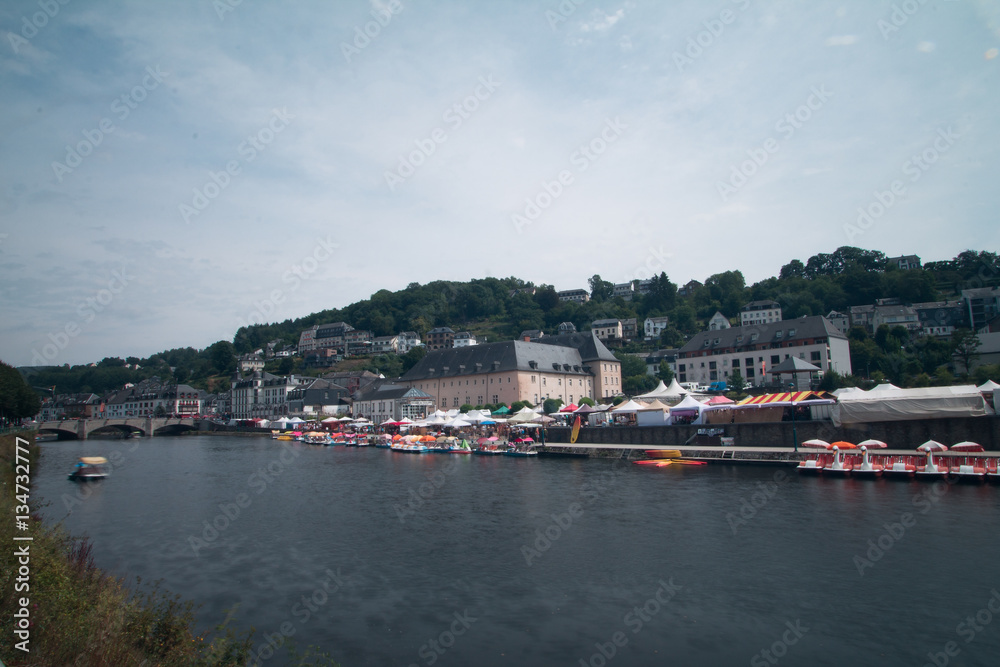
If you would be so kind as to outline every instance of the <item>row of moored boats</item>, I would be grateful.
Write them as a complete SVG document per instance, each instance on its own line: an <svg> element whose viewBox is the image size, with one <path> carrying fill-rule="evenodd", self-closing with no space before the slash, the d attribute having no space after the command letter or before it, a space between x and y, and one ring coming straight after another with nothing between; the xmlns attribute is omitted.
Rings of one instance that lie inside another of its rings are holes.
<svg viewBox="0 0 1000 667"><path fill-rule="evenodd" d="M931 439L918 447L919 455L872 454L870 450L885 448L887 444L876 440L869 440L856 445L843 441L830 444L819 440L805 441L802 446L829 450L814 457L801 461L797 468L800 473L806 474L868 478L927 479L935 480L948 478L961 481L1000 483L1000 458L969 455L985 451L978 443L967 442L957 443L950 448ZM935 454L940 454L935 460Z"/></svg>

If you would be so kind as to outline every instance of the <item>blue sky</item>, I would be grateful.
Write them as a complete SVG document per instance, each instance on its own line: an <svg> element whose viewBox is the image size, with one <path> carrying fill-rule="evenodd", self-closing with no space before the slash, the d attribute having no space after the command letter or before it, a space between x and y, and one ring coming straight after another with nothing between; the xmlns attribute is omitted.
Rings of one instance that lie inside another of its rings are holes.
<svg viewBox="0 0 1000 667"><path fill-rule="evenodd" d="M78 363L230 339L242 322L297 317L416 282L512 275L562 289L583 287L594 272L615 283L662 270L678 283L730 269L742 270L749 283L776 274L783 263L847 245L944 260L967 248L998 249L997 188L1000 4L983 0L884 2L512 2L478 3L366 0L288 3L228 0L162 3L7 1L0 10L0 259L0 358L9 363Z"/></svg>

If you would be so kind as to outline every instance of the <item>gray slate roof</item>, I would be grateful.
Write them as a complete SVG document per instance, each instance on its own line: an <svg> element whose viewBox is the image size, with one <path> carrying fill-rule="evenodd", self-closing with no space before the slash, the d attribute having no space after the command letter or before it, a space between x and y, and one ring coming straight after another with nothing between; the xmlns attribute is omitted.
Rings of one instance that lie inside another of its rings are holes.
<svg viewBox="0 0 1000 667"><path fill-rule="evenodd" d="M831 322L822 316L811 316L767 324L740 326L727 329L699 332L678 351L680 356L695 352L729 348L746 349L752 346L765 345L776 342L800 341L804 339L827 338L847 339L845 335L835 328ZM752 341L751 336L752 332L758 334L758 338ZM789 330L795 330L795 335L789 335ZM741 340L736 342L741 335Z"/></svg>
<svg viewBox="0 0 1000 667"><path fill-rule="evenodd" d="M521 371L556 372L581 375L585 374L580 352L578 348L549 344L548 339L560 336L552 336L535 342L509 341L428 352L414 367L399 379L409 381L485 373Z"/></svg>

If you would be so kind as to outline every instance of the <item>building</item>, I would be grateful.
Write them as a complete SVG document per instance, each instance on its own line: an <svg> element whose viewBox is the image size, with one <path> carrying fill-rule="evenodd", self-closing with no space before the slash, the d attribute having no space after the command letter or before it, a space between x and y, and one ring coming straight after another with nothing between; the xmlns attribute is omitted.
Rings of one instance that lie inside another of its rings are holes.
<svg viewBox="0 0 1000 667"><path fill-rule="evenodd" d="M696 289L701 287L704 285L702 283L696 280L691 280L683 286L678 289L678 296L684 297L688 297L692 295Z"/></svg>
<svg viewBox="0 0 1000 667"><path fill-rule="evenodd" d="M59 420L69 418L92 418L101 415L102 400L94 393L81 393L79 394L64 394L43 400L39 414L37 418L42 421Z"/></svg>
<svg viewBox="0 0 1000 667"><path fill-rule="evenodd" d="M341 414L349 411L350 403L350 394L346 388L326 379L319 378L310 380L291 389L288 393L287 400L289 414L298 415L305 417Z"/></svg>
<svg viewBox="0 0 1000 667"><path fill-rule="evenodd" d="M577 328L573 322L566 321L559 324L557 330L559 334L573 333L577 333Z"/></svg>
<svg viewBox="0 0 1000 667"><path fill-rule="evenodd" d="M428 350L436 350L453 348L455 332L449 327L438 327L430 331L427 336L428 341L427 346Z"/></svg>
<svg viewBox="0 0 1000 667"><path fill-rule="evenodd" d="M560 301L566 301L580 303L584 303L590 300L590 295L586 290L580 289L575 289L571 290L557 291L557 296Z"/></svg>
<svg viewBox="0 0 1000 667"><path fill-rule="evenodd" d="M103 400L104 409L94 413L93 417L114 418L139 417L152 417L161 414L167 416L177 415L186 416L200 415L202 407L202 397L200 391L184 384L163 384L156 376L112 393Z"/></svg>
<svg viewBox="0 0 1000 667"><path fill-rule="evenodd" d="M603 343L613 342L617 343L621 341L623 337L623 329L622 322L617 319L602 319L591 322L591 330Z"/></svg>
<svg viewBox="0 0 1000 667"><path fill-rule="evenodd" d="M455 334L453 342L453 347L465 347L472 346L477 344L477 340L475 336L468 332L459 332Z"/></svg>
<svg viewBox="0 0 1000 667"><path fill-rule="evenodd" d="M533 329L531 330L523 330L520 334L518 338L521 340L530 341L536 341L540 339L545 335L543 331L539 329Z"/></svg>
<svg viewBox="0 0 1000 667"><path fill-rule="evenodd" d="M343 359L343 356L334 348L324 348L313 350L305 354L303 358L303 364L306 369L328 368Z"/></svg>
<svg viewBox="0 0 1000 667"><path fill-rule="evenodd" d="M638 282L638 291L640 295L645 295L650 293L652 286L652 279L643 279Z"/></svg>
<svg viewBox="0 0 1000 667"><path fill-rule="evenodd" d="M304 355L308 352L316 349L315 335L317 327L314 327L301 331L299 342L297 348L299 354Z"/></svg>
<svg viewBox="0 0 1000 667"><path fill-rule="evenodd" d="M372 339L372 348L371 350L373 354L398 354L400 347L400 335L393 335L391 336L380 336Z"/></svg>
<svg viewBox="0 0 1000 667"><path fill-rule="evenodd" d="M955 329L966 325L966 312L961 302L938 301L934 302L914 303L912 307L918 317L921 334L929 336L944 337L950 337Z"/></svg>
<svg viewBox="0 0 1000 667"><path fill-rule="evenodd" d="M774 322L779 322L783 319L780 306L776 301L770 300L756 300L745 305L741 308L740 319L741 326L757 324L768 324Z"/></svg>
<svg viewBox="0 0 1000 667"><path fill-rule="evenodd" d="M634 286L632 282L625 282L625 283L614 284L613 293L613 297L620 297L627 301L631 301L634 293Z"/></svg>
<svg viewBox="0 0 1000 667"><path fill-rule="evenodd" d="M528 287L525 287L513 289L508 292L508 297L511 298L520 293L525 294L532 296L536 293L536 289L533 285Z"/></svg>
<svg viewBox="0 0 1000 667"><path fill-rule="evenodd" d="M678 381L706 384L716 381L724 381L737 371L752 385L777 385L783 382L782 377L766 372L791 356L795 356L819 367L824 371L834 370L841 374L851 374L850 352L847 337L822 316L812 316L786 321L698 333L678 351L677 368Z"/></svg>
<svg viewBox="0 0 1000 667"><path fill-rule="evenodd" d="M441 409L457 408L464 404L479 405L526 401L536 404L548 398L561 398L566 404L577 402L585 396L597 399L621 394L621 364L593 334L589 333L547 337L537 342L509 341L431 352L400 378L399 383L429 393Z"/></svg>
<svg viewBox="0 0 1000 667"><path fill-rule="evenodd" d="M646 340L651 340L658 339L662 333L669 325L669 318L666 316L659 316L657 317L647 317L644 322L644 336Z"/></svg>
<svg viewBox="0 0 1000 667"><path fill-rule="evenodd" d="M717 311L708 322L708 330L718 330L727 329L731 327L730 321L721 312Z"/></svg>
<svg viewBox="0 0 1000 667"><path fill-rule="evenodd" d="M987 323L1000 313L1000 287L987 287L963 290L961 294L966 308L967 320L972 330L977 331L984 327Z"/></svg>
<svg viewBox="0 0 1000 667"><path fill-rule="evenodd" d="M848 333L850 326L850 318L846 315L837 311L833 310L828 313L826 317L837 330L846 335Z"/></svg>
<svg viewBox="0 0 1000 667"><path fill-rule="evenodd" d="M622 337L624 341L632 341L636 339L638 334L637 325L637 318L628 318L621 321L622 325Z"/></svg>
<svg viewBox="0 0 1000 667"><path fill-rule="evenodd" d="M388 420L399 421L405 418L414 421L424 420L435 408L435 400L430 394L406 384L396 384L383 379L370 385L355 395L353 401L353 413L355 417L364 417L377 424Z"/></svg>
<svg viewBox="0 0 1000 667"><path fill-rule="evenodd" d="M246 353L248 354L241 355L238 360L238 368L240 372L251 372L264 369L265 363L264 359L256 354Z"/></svg>
<svg viewBox="0 0 1000 667"><path fill-rule="evenodd" d="M380 376L368 371L341 371L327 373L322 376L322 379L329 380L347 389L348 394L352 395L357 392L363 389L368 385L377 380L382 379Z"/></svg>
<svg viewBox="0 0 1000 667"><path fill-rule="evenodd" d="M232 384L232 418L240 420L257 418L272 419L289 415L288 394L301 385L311 382L314 378L303 377L293 375L281 377L256 370L249 378L234 377Z"/></svg>
<svg viewBox="0 0 1000 667"><path fill-rule="evenodd" d="M850 306L850 323L852 327L856 326L866 329L870 334L874 331L872 324L874 317L875 305Z"/></svg>
<svg viewBox="0 0 1000 667"><path fill-rule="evenodd" d="M874 312L872 318L872 326L875 331L882 325L891 327L898 326L902 326L911 331L918 331L921 327L920 321L916 311L911 306L897 305L875 305Z"/></svg>
<svg viewBox="0 0 1000 667"><path fill-rule="evenodd" d="M921 269L921 261L919 257L915 255L907 255L909 256L904 256L889 258L886 261L886 267L895 267L901 270L917 269Z"/></svg>
<svg viewBox="0 0 1000 667"><path fill-rule="evenodd" d="M345 333L344 338L345 352L346 356L352 356L369 355L372 351L373 332L369 330L363 330L351 329Z"/></svg>
<svg viewBox="0 0 1000 667"><path fill-rule="evenodd" d="M417 347L422 347L423 345L419 336L416 332L410 331L404 331L399 334L398 349L397 347L398 354L405 354Z"/></svg>
<svg viewBox="0 0 1000 667"><path fill-rule="evenodd" d="M645 360L647 368L647 374L655 376L659 374L661 362L666 361L668 365L676 376L677 372L677 358L679 350L674 347L669 349L663 349L652 352L645 355Z"/></svg>

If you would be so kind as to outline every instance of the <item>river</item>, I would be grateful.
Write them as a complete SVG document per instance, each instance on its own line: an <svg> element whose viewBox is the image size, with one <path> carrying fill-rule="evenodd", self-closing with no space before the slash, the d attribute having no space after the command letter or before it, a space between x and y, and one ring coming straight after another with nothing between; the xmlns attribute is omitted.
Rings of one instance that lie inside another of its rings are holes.
<svg viewBox="0 0 1000 667"><path fill-rule="evenodd" d="M653 468L593 459L520 458L399 453L376 448L324 448L251 437L191 436L147 439L45 442L34 492L49 502L42 515L93 541L96 564L117 575L162 581L165 588L200 604L199 621L208 626L228 616L239 630L255 627L261 665L286 665L286 645L274 652L268 644L316 645L348 665L518 665L850 665L994 664L1000 649L999 487L798 477L792 468L717 466ZM81 455L104 455L116 465L110 478L85 488L65 478Z"/></svg>

